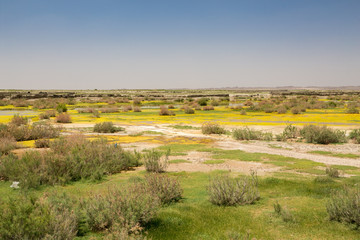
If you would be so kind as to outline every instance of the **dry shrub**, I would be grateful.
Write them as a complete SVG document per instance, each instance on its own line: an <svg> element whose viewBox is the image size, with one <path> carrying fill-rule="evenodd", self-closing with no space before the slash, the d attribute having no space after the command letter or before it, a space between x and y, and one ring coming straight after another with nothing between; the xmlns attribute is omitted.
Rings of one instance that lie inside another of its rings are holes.
<svg viewBox="0 0 360 240"><path fill-rule="evenodd" d="M240 205L251 204L258 200L259 196L257 184L257 178L255 174L253 174L252 177L233 178L228 175L219 175L214 177L210 179L210 183L208 187L208 192L210 196L210 202L216 205L223 206L229 206Z"/></svg>
<svg viewBox="0 0 360 240"><path fill-rule="evenodd" d="M132 111L133 109L134 108L130 105L126 105L122 107L122 111L125 112Z"/></svg>
<svg viewBox="0 0 360 240"><path fill-rule="evenodd" d="M172 105L170 105L169 104L168 109L174 109L176 108Z"/></svg>
<svg viewBox="0 0 360 240"><path fill-rule="evenodd" d="M154 150L152 150L148 152L143 155L143 160L146 171L151 172L158 173L165 172L168 165L168 157L170 154L170 150L164 153L153 149Z"/></svg>
<svg viewBox="0 0 360 240"><path fill-rule="evenodd" d="M279 105L276 111L278 114L285 114L287 112L287 108L285 106L281 105L280 107Z"/></svg>
<svg viewBox="0 0 360 240"><path fill-rule="evenodd" d="M207 111L214 110L214 107L212 106L204 106L202 109L202 110Z"/></svg>
<svg viewBox="0 0 360 240"><path fill-rule="evenodd" d="M179 201L182 197L182 192L183 192L177 179L168 177L168 176L161 174L150 174L146 176L146 185L150 192L158 197L161 203L164 204L168 204L172 202L176 202Z"/></svg>
<svg viewBox="0 0 360 240"><path fill-rule="evenodd" d="M245 109L243 109L240 111L240 115L246 115L247 113Z"/></svg>
<svg viewBox="0 0 360 240"><path fill-rule="evenodd" d="M16 100L9 101L11 102L9 103L15 107L26 107L30 106L30 102L22 99L18 99Z"/></svg>
<svg viewBox="0 0 360 240"><path fill-rule="evenodd" d="M109 188L107 194L95 195L83 202L88 221L89 227L94 231L108 230L111 232L118 231L122 229L128 232L139 232L143 230L144 225L150 221L155 215L159 207L160 203L156 195L150 193L144 184L137 183L129 186L129 187L120 189L116 187Z"/></svg>
<svg viewBox="0 0 360 240"><path fill-rule="evenodd" d="M159 115L162 116L175 116L175 113L173 111L169 111L167 107L163 105L161 106L160 107Z"/></svg>
<svg viewBox="0 0 360 240"><path fill-rule="evenodd" d="M201 129L203 134L225 134L226 132L226 130L219 125L219 124L211 122L206 122L202 125Z"/></svg>
<svg viewBox="0 0 360 240"><path fill-rule="evenodd" d="M55 121L58 123L70 123L72 122L71 119L70 115L66 113L61 113L56 117Z"/></svg>
<svg viewBox="0 0 360 240"><path fill-rule="evenodd" d="M79 109L77 110L79 114L80 113L94 113L92 112L97 111L93 108L82 108L84 109Z"/></svg>
<svg viewBox="0 0 360 240"><path fill-rule="evenodd" d="M28 119L27 117L23 117L18 114L14 115L10 122L10 124L12 124L16 126L25 125L28 123Z"/></svg>
<svg viewBox="0 0 360 240"><path fill-rule="evenodd" d="M141 112L141 108L138 106L134 106L133 111L136 112Z"/></svg>
<svg viewBox="0 0 360 240"><path fill-rule="evenodd" d="M49 148L50 144L50 140L48 139L39 139L35 141L35 147L38 148Z"/></svg>
<svg viewBox="0 0 360 240"><path fill-rule="evenodd" d="M133 105L137 106L141 105L141 101L143 101L139 98L134 98L133 103Z"/></svg>
<svg viewBox="0 0 360 240"><path fill-rule="evenodd" d="M193 109L188 106L184 106L184 112L187 114L194 114L195 113L194 109Z"/></svg>
<svg viewBox="0 0 360 240"><path fill-rule="evenodd" d="M357 185L355 188L345 187L337 191L333 192L327 204L326 208L329 215L330 220L347 223L349 224L353 224L357 227L360 227L360 189Z"/></svg>
<svg viewBox="0 0 360 240"><path fill-rule="evenodd" d="M17 148L17 143L13 137L1 137L0 140L0 155L5 154L11 153L10 152L10 151Z"/></svg>
<svg viewBox="0 0 360 240"><path fill-rule="evenodd" d="M355 129L351 131L349 135L349 138L353 140L354 140L355 143L360 144L360 129Z"/></svg>
<svg viewBox="0 0 360 240"><path fill-rule="evenodd" d="M116 107L110 107L106 108L102 108L101 110L101 113L115 113L119 112L119 109Z"/></svg>
<svg viewBox="0 0 360 240"><path fill-rule="evenodd" d="M95 124L94 128L94 132L103 133L112 133L117 132L125 130L124 129L120 127L116 127L113 123L114 122L101 122L103 123L99 123Z"/></svg>
<svg viewBox="0 0 360 240"><path fill-rule="evenodd" d="M299 107L295 107L291 109L291 112L296 115L296 114L300 114L301 113L301 109Z"/></svg>

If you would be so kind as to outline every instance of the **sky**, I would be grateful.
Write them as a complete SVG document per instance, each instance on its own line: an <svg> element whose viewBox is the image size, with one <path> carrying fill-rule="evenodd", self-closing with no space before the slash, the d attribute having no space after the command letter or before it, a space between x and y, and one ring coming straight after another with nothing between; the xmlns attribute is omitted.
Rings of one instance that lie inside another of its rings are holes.
<svg viewBox="0 0 360 240"><path fill-rule="evenodd" d="M360 86L360 0L354 0L95 0L0 0L0 89L145 89L188 88L310 86Z"/></svg>

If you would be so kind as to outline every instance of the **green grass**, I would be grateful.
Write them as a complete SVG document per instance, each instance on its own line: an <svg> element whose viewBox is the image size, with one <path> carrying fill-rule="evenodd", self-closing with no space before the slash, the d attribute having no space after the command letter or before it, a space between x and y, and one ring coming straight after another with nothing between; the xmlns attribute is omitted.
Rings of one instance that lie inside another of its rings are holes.
<svg viewBox="0 0 360 240"><path fill-rule="evenodd" d="M181 159L175 159L173 160L169 160L168 162L172 164L183 163L190 163L192 162L187 160Z"/></svg>
<svg viewBox="0 0 360 240"><path fill-rule="evenodd" d="M292 150L290 149L292 148L284 148L284 147L273 144L268 144L268 147L276 149Z"/></svg>
<svg viewBox="0 0 360 240"><path fill-rule="evenodd" d="M202 163L206 164L221 164L225 162L224 160L207 160Z"/></svg>
<svg viewBox="0 0 360 240"><path fill-rule="evenodd" d="M356 154L350 154L352 153L345 154L339 153L335 153L327 151L309 151L308 153L318 154L323 155L336 157L345 158L350 158L355 159L360 158L360 155Z"/></svg>
<svg viewBox="0 0 360 240"><path fill-rule="evenodd" d="M200 127L196 127L188 125L171 125L170 127L177 129L188 129L199 130L202 128Z"/></svg>

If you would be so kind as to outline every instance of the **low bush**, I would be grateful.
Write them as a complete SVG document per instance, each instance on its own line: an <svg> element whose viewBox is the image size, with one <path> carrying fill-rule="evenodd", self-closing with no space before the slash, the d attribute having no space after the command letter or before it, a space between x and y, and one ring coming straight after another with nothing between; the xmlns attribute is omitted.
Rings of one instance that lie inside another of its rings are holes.
<svg viewBox="0 0 360 240"><path fill-rule="evenodd" d="M281 217L284 222L293 222L294 220L294 218L290 211L286 208L284 208L277 202L273 205L274 207L274 211L278 216L282 216Z"/></svg>
<svg viewBox="0 0 360 240"><path fill-rule="evenodd" d="M360 144L360 129L355 129L351 131L349 135L349 138L353 140L354 140L355 143Z"/></svg>
<svg viewBox="0 0 360 240"><path fill-rule="evenodd" d="M165 175L159 174L150 174L146 176L146 185L149 191L153 194L157 196L162 204L168 204L172 202L176 202L180 200L182 197L182 190L179 183L175 178L171 178Z"/></svg>
<svg viewBox="0 0 360 240"><path fill-rule="evenodd" d="M248 128L249 127L243 127L245 128L235 129L233 130L232 135L234 139L239 140L260 140L271 141L273 137L272 134L273 133L266 133Z"/></svg>
<svg viewBox="0 0 360 240"><path fill-rule="evenodd" d="M207 111L214 110L214 107L212 106L205 106L201 109L204 111Z"/></svg>
<svg viewBox="0 0 360 240"><path fill-rule="evenodd" d="M343 143L347 142L347 137L346 139L345 131L331 129L325 126L319 127L321 126L309 125L305 125L300 131L300 135L304 138L306 142L311 143L325 144L336 143Z"/></svg>
<svg viewBox="0 0 360 240"><path fill-rule="evenodd" d="M101 113L115 113L119 112L119 109L116 107L109 107L107 108L101 108Z"/></svg>
<svg viewBox="0 0 360 240"><path fill-rule="evenodd" d="M175 113L173 111L169 111L167 107L165 106L160 106L160 108L159 115L162 116L175 116Z"/></svg>
<svg viewBox="0 0 360 240"><path fill-rule="evenodd" d="M175 109L174 105L168 105L168 109Z"/></svg>
<svg viewBox="0 0 360 240"><path fill-rule="evenodd" d="M17 114L15 115L14 115L10 122L10 124L17 126L25 125L28 124L28 119L27 117L23 117L18 114Z"/></svg>
<svg viewBox="0 0 360 240"><path fill-rule="evenodd" d="M194 109L193 109L188 106L184 106L184 112L187 114L194 114L195 113Z"/></svg>
<svg viewBox="0 0 360 240"><path fill-rule="evenodd" d="M119 146L107 144L106 140L101 140L89 141L84 138L77 136L56 139L50 143L50 150L45 152L30 151L19 157L10 154L6 156L2 157L0 167L0 178L13 181L20 181L20 188L36 188L41 185L46 184L50 185L59 184L64 184L73 181L84 179L98 180L102 179L104 175L118 173L124 170L128 170L133 167L140 165L140 155L134 151L134 153L124 150Z"/></svg>
<svg viewBox="0 0 360 240"><path fill-rule="evenodd" d="M67 107L65 103L59 103L56 108L56 109L58 113L62 113L67 112L68 108L67 110Z"/></svg>
<svg viewBox="0 0 360 240"><path fill-rule="evenodd" d="M226 130L219 125L219 124L211 122L206 122L202 125L201 129L203 134L225 134L226 132Z"/></svg>
<svg viewBox="0 0 360 240"><path fill-rule="evenodd" d="M55 119L57 123L70 123L72 122L71 119L70 115L66 113L61 113L55 118L57 119Z"/></svg>
<svg viewBox="0 0 360 240"><path fill-rule="evenodd" d="M125 112L132 111L133 109L134 108L130 105L126 105L122 107L122 111Z"/></svg>
<svg viewBox="0 0 360 240"><path fill-rule="evenodd" d="M286 141L288 139L293 139L298 137L299 135L299 129L296 127L290 124L291 125L287 125L281 134L275 136L278 141Z"/></svg>
<svg viewBox="0 0 360 240"><path fill-rule="evenodd" d="M142 112L141 108L138 106L134 106L133 111L136 112Z"/></svg>
<svg viewBox="0 0 360 240"><path fill-rule="evenodd" d="M284 106L282 105L278 107L276 111L278 114L285 114L287 112L287 108Z"/></svg>
<svg viewBox="0 0 360 240"><path fill-rule="evenodd" d="M109 188L107 194L96 195L83 202L89 226L93 231L109 230L111 232L118 231L119 229L123 229L127 232L137 232L142 230L145 224L151 220L155 215L160 204L159 199L148 191L144 184L138 183L134 184L124 189L121 189L114 187Z"/></svg>
<svg viewBox="0 0 360 240"><path fill-rule="evenodd" d="M296 114L300 114L301 113L301 109L299 107L295 107L291 109L291 112L296 115Z"/></svg>
<svg viewBox="0 0 360 240"><path fill-rule="evenodd" d="M240 115L247 115L247 113L245 109L241 109L243 110L240 110Z"/></svg>
<svg viewBox="0 0 360 240"><path fill-rule="evenodd" d="M197 99L197 103L201 106L207 106L207 101L210 99L206 98L202 98L198 100Z"/></svg>
<svg viewBox="0 0 360 240"><path fill-rule="evenodd" d="M333 192L327 204L326 208L329 215L330 220L342 222L350 224L354 224L356 227L360 227L360 189L358 186L354 188L345 187L337 191Z"/></svg>
<svg viewBox="0 0 360 240"><path fill-rule="evenodd" d="M93 131L95 132L102 133L112 133L122 131L124 131L124 128L118 127L117 127L112 123L114 122L101 122L103 123L99 123L95 124Z"/></svg>
<svg viewBox="0 0 360 240"><path fill-rule="evenodd" d="M330 166L329 166L327 167L326 168L326 175L332 178L339 178L340 176L340 171L337 169Z"/></svg>
<svg viewBox="0 0 360 240"><path fill-rule="evenodd" d="M146 171L151 172L158 173L165 172L166 169L168 165L168 157L170 154L170 150L169 150L166 152L162 152L152 149L154 150L152 150L148 152L143 155L143 160Z"/></svg>
<svg viewBox="0 0 360 240"><path fill-rule="evenodd" d="M346 111L347 114L359 114L359 109L358 109L354 107L350 108L349 107Z"/></svg>
<svg viewBox="0 0 360 240"><path fill-rule="evenodd" d="M10 153L10 151L17 148L17 143L13 137L0 137L0 156L6 154Z"/></svg>
<svg viewBox="0 0 360 240"><path fill-rule="evenodd" d="M208 187L208 192L210 196L210 202L216 205L223 206L230 206L239 205L252 204L259 199L259 195L256 176L254 174L251 178L249 177L233 178L228 175L219 175L212 178Z"/></svg>
<svg viewBox="0 0 360 240"><path fill-rule="evenodd" d="M50 144L50 140L48 139L39 139L35 141L35 147L38 148L49 148Z"/></svg>

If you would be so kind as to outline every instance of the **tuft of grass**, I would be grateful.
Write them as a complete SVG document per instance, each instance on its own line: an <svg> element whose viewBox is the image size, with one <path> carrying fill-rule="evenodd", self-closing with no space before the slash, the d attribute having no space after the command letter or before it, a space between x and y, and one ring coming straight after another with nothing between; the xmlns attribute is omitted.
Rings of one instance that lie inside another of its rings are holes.
<svg viewBox="0 0 360 240"><path fill-rule="evenodd" d="M200 127L196 127L188 125L171 125L170 127L177 129L190 129L199 130L202 128Z"/></svg>
<svg viewBox="0 0 360 240"><path fill-rule="evenodd" d="M184 163L190 163L192 162L184 159L173 159L175 160L171 160L167 161L171 164Z"/></svg>
<svg viewBox="0 0 360 240"><path fill-rule="evenodd" d="M360 158L360 155L356 154L352 154L350 153L346 154L340 153L335 153L327 151L309 151L308 153L318 154L323 155L336 157L345 158L354 158L352 159Z"/></svg>

